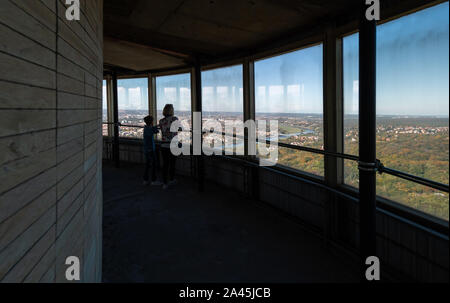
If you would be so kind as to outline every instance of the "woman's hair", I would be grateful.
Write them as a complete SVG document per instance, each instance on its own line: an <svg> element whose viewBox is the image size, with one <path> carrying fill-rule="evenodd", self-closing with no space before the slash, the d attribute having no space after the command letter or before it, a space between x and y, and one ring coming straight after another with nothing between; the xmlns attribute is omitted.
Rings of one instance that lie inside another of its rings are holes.
<svg viewBox="0 0 450 303"><path fill-rule="evenodd" d="M174 108L172 104L166 104L163 110L163 113L164 117L169 117L174 115Z"/></svg>

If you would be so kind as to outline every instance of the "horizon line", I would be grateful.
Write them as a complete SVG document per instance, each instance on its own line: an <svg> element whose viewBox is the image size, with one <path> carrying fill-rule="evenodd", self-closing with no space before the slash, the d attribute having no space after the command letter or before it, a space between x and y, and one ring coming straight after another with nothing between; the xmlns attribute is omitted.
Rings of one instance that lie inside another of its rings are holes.
<svg viewBox="0 0 450 303"><path fill-rule="evenodd" d="M449 115L435 114L376 114L377 117L412 117L410 118L419 117L428 117L449 118ZM283 115L324 115L323 113L293 113L273 112L258 112L259 115L263 114L267 114L274 115L274 114ZM225 111L202 111L202 113L217 113L232 114L236 114L243 115L243 112ZM118 111L147 111L147 109L121 109ZM344 116L359 116L359 114L344 114ZM175 110L175 112L179 112L186 113L192 111ZM103 111L107 111L104 108ZM157 111L163 111L158 109Z"/></svg>

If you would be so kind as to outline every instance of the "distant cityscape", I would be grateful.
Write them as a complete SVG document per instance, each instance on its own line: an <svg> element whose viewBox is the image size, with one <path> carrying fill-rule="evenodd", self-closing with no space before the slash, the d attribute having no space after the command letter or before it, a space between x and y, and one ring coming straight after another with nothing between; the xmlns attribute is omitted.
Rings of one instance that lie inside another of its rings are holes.
<svg viewBox="0 0 450 303"><path fill-rule="evenodd" d="M377 121L377 156L386 166L445 184L449 184L449 118L432 117L378 116ZM397 178L383 175L377 178L379 195L388 198L447 220L449 216L449 195L414 183ZM290 114L286 113L274 114L257 113L256 119L269 121L278 119L279 127L279 141L295 146L305 146L324 150L323 131L323 116L316 114ZM304 171L320 177L324 177L324 156L280 147L276 162L280 165ZM349 154L358 155L359 144L358 117L354 115L344 116L344 151ZM231 149L242 152L244 147L242 141L233 141L233 136L226 136L224 142L221 135L216 133L206 133L203 137L204 144L211 147ZM148 110L121 110L119 114L119 123L126 125L144 126L143 117L148 114ZM243 113L205 112L203 116L203 125L207 127L208 119L215 119L224 125L225 121L243 121ZM345 161L344 166L344 179L346 184L357 188L359 184L359 173L356 163ZM175 112L183 125L183 129L188 131L179 134L180 139L188 145L191 141L190 127L191 123L191 112ZM143 128L127 127L120 127L120 136L127 138L142 138ZM265 135L269 138L270 132L258 130L258 135ZM158 111L157 121L162 118L162 112ZM107 135L107 125L103 125L104 135ZM236 136L244 136L241 130ZM106 111L103 118L106 120Z"/></svg>
<svg viewBox="0 0 450 303"><path fill-rule="evenodd" d="M265 120L268 128L271 120L277 120L279 125L279 142L287 142L292 145L314 147L319 149L323 149L323 116L318 114L256 113L256 121ZM391 142L403 135L422 135L435 136L439 135L448 136L449 128L448 123L449 119L436 117L422 117L408 118L397 116L388 117L384 116L378 119L377 132L380 141ZM119 122L124 125L140 126L144 126L143 118L148 114L148 110L121 110L119 113ZM236 121L243 122L243 113L213 112L203 112L203 125L207 125L208 120L213 119L221 123L224 131L225 121ZM344 136L347 146L351 143L359 142L358 120L356 116L346 116L344 120ZM120 130L120 137L133 138L142 138L143 128L122 126ZM185 131L190 131L191 119L191 112L184 111L175 113L180 120ZM217 134L209 133L204 136L210 142L220 139ZM162 111L158 110L156 118L158 122L162 117ZM103 112L103 121L107 122L107 114L105 110ZM107 135L108 125L103 125L104 135ZM238 132L236 136L243 136L243 132ZM266 136L270 137L270 133L267 129ZM416 126L409 122L415 122Z"/></svg>
<svg viewBox="0 0 450 303"><path fill-rule="evenodd" d="M257 120L265 120L268 128L271 120L277 120L279 124L279 138L280 142L288 142L292 145L307 146L323 149L323 119L321 115L305 115L299 114L295 115L289 114L257 114ZM143 128L138 128L144 126L143 118L148 114L148 110L123 110L119 112L119 123L126 125L139 126L139 127L128 127L124 126L120 127L120 137L131 138L142 138L143 134ZM202 114L204 128L208 126L208 121L212 119L221 123L223 131L225 133L225 121L230 121L243 122L243 113L213 112L205 112ZM189 131L191 123L191 112L177 112L176 115L180 120L185 131ZM223 140L219 133L206 133L203 139L206 144L213 144L213 141L220 142ZM270 136L270 130L258 130L257 136L263 135ZM188 132L180 138L190 142ZM108 135L108 125L103 126L104 135ZM157 111L157 120L162 119L162 111ZM245 134L238 128L237 137L241 137ZM103 121L107 121L107 114L105 110L103 113ZM231 136L225 140L233 140Z"/></svg>

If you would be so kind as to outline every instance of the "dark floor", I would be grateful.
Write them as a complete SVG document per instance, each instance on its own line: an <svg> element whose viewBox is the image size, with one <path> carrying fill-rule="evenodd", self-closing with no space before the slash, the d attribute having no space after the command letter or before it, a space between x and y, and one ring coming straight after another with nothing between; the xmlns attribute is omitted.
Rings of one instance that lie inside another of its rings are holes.
<svg viewBox="0 0 450 303"><path fill-rule="evenodd" d="M104 200L103 243L103 282L311 282L357 282L357 274L343 263L342 260L323 248L323 242L317 237L305 231L297 224L271 210L243 197L239 193L211 184L207 185L204 193L198 193L193 181L187 178L179 178L179 184L163 192L161 187L142 187L141 166L125 165L119 170L108 164L104 164L103 175Z"/></svg>

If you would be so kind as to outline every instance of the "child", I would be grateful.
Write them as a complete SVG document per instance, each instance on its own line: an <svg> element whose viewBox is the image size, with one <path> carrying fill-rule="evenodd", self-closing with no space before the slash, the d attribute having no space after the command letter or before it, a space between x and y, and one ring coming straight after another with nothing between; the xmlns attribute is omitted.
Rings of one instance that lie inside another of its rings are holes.
<svg viewBox="0 0 450 303"><path fill-rule="evenodd" d="M146 124L144 128L144 153L146 162L145 162L144 183L143 181L144 186L149 185L149 171L150 165L152 170L152 185L161 185L162 183L157 181L156 170L156 154L155 149L154 134L159 133L158 127L153 126L153 116L147 116L143 119Z"/></svg>

